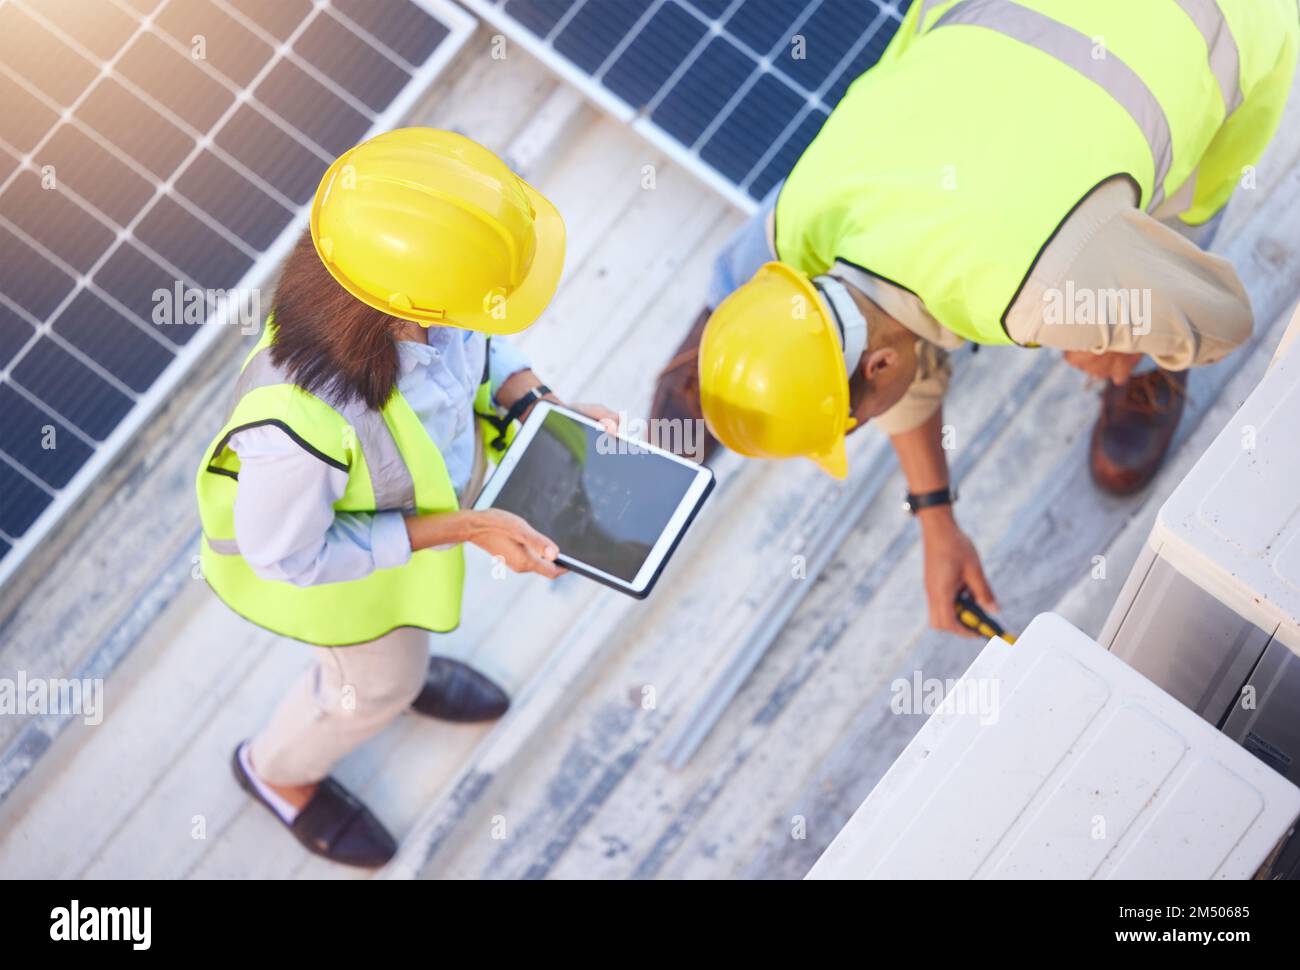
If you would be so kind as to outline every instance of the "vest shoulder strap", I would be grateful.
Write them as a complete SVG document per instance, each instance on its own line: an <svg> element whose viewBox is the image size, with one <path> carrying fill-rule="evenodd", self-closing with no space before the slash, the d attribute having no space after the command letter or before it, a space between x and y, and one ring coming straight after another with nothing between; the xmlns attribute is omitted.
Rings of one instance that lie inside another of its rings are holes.
<svg viewBox="0 0 1300 970"><path fill-rule="evenodd" d="M269 340L249 358L236 383L235 399L225 426L211 454L208 470L238 477L238 460L228 448L230 438L241 430L268 425L279 427L306 452L341 470L352 472L360 452L377 509L405 509L415 507L415 483L383 412L376 411L357 399L345 401L318 396L299 388L272 359Z"/></svg>

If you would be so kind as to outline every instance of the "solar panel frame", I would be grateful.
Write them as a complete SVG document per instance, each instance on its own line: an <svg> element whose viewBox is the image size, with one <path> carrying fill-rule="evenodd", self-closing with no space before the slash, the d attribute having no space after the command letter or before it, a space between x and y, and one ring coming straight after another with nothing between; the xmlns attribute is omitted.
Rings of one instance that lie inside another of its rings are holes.
<svg viewBox="0 0 1300 970"><path fill-rule="evenodd" d="M144 392L136 393L72 345L65 346L50 336L79 299L95 298L134 327L137 314L98 284L98 274L118 253L142 247L132 244L136 227L165 200L203 224L249 263L236 282L225 288L245 292L264 285L288 253L306 223L305 199L292 199L256 174L233 169L235 174L252 182L266 198L289 209L291 217L268 247L260 251L187 198L177 202L178 190L155 174L145 181L164 190L144 203L88 272L80 272L1 214L0 227L5 253L37 255L33 269L70 278L74 285L44 313L32 313L10 296L8 282L21 280L22 264L1 271L11 278L0 283L0 316L20 327L20 347L0 346L0 391L48 415L69 444L69 452L91 453L70 476L59 466L45 476L0 449L0 482L5 502L30 505L45 497L49 502L15 535L0 529L0 586L4 585L179 386L203 354L236 318L237 307L230 307L227 321L167 329L166 340L180 340L169 363ZM448 30L421 64L415 64L331 4L316 4L285 38L276 34L271 56L242 88L250 88L286 59L359 111L370 123L357 140L398 125L462 48L478 26L474 17L448 0L411 0ZM319 17L329 17L367 40L411 76L387 107L375 112L323 76L288 46ZM50 124L23 145L0 143L0 200L21 175L40 174L43 149L57 132L72 130L88 140L82 120L68 121L100 82L92 80L69 105L47 95L8 64L0 64L0 86L37 102L50 118ZM21 368L68 367L97 375L119 398L100 419L111 429L98 441L67 414L7 377ZM153 22L162 1L112 0L121 9L146 18L115 51L111 66ZM92 215L99 227L116 219L76 192L59 177L60 197ZM199 132L213 142L248 101L239 92L215 125ZM168 175L187 171L210 145L197 138L191 151ZM79 44L36 10L36 20L76 52ZM218 7L238 22L250 20L237 0L216 0ZM149 252L153 268L178 269L170 258ZM34 12L21 0L0 0L0 10L11 5L30 18ZM139 167L139 157L114 144L104 151L120 154ZM217 68L201 65L228 88L233 82ZM191 274L175 273L175 280L195 287ZM309 148L301 134L289 131L289 137ZM32 334L21 333L21 323L32 327ZM141 337L157 336L139 326ZM332 159L315 150L325 165ZM138 179L141 173L123 163Z"/></svg>
<svg viewBox="0 0 1300 970"><path fill-rule="evenodd" d="M842 97L841 77L853 67L858 74L875 61L884 45L875 43L885 29L892 36L913 0L860 0L875 11L867 29L845 50L816 91L810 91L776 65L771 56L783 46L786 37L812 21L819 10L839 0L802 0L796 14L794 0L770 0L776 4L787 4L793 13L789 26L770 50L757 52L737 38L723 26L753 0L648 0L632 28L594 71L588 72L558 50L553 42L587 9L608 0L554 0L553 15L526 25L509 12L510 5L526 9L518 0L460 0L468 8L579 89L604 111L626 124L744 211L754 213L767 191L788 171L783 150L797 136L802 137L817 114L828 115L838 97L828 102L822 96L836 90ZM758 83L765 77L773 77L786 88L803 96L806 102L738 182L727 178L702 155L711 137ZM674 137L654 119L658 108L707 47L720 39L736 47L761 70L751 73L713 116L710 124L688 145ZM668 6L694 17L706 29L684 60L643 106L630 104L601 83L646 25ZM534 26L550 25L543 36L534 31ZM867 65L853 65L875 50Z"/></svg>

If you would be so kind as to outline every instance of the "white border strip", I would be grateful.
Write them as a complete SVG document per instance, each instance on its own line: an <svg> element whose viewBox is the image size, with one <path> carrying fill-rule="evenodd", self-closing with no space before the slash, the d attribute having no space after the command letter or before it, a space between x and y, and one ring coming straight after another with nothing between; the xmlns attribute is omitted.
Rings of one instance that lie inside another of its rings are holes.
<svg viewBox="0 0 1300 970"><path fill-rule="evenodd" d="M0 563L0 587L4 586L115 458L127 443L151 420L163 402L175 391L201 356L230 323L206 322L146 392L139 397L130 412L39 516ZM378 116L366 137L397 125L429 89L431 84L458 54L478 26L475 17L446 0L414 0L451 31L382 114ZM305 207L232 288L243 289L264 285L289 252L306 223ZM231 317L238 313L238 306L231 306Z"/></svg>

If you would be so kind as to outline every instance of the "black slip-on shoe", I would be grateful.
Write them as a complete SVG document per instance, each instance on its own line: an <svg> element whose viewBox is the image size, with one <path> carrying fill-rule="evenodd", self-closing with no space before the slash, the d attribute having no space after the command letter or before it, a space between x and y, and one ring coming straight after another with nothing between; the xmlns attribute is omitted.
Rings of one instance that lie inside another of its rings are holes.
<svg viewBox="0 0 1300 970"><path fill-rule="evenodd" d="M430 657L425 686L412 704L412 709L421 715L454 722L467 723L494 720L502 717L509 708L510 698L503 689L481 673L460 661L442 657Z"/></svg>
<svg viewBox="0 0 1300 970"><path fill-rule="evenodd" d="M287 823L270 802L263 796L245 770L239 754L245 742L236 747L232 763L233 772L240 787L270 811L308 851L337 863L362 868L379 868L391 860L398 850L397 842L377 818L364 804L333 778L327 778L320 783L314 796L298 813L292 823Z"/></svg>

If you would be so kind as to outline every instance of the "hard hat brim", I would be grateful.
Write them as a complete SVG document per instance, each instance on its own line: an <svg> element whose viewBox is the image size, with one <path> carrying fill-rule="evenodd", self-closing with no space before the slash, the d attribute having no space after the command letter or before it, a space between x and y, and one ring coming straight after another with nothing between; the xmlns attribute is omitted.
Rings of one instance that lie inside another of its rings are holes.
<svg viewBox="0 0 1300 970"><path fill-rule="evenodd" d="M809 458L823 471L837 480L847 479L848 469L845 437L841 435L833 445L829 453L822 455L810 455Z"/></svg>
<svg viewBox="0 0 1300 970"><path fill-rule="evenodd" d="M467 315L446 322L451 325L490 334L503 335L519 333L534 323L546 309L557 290L565 259L566 232L563 220L558 210L547 198L521 179L521 184L534 211L535 254L527 275L508 297L501 308L486 307L481 314Z"/></svg>
<svg viewBox="0 0 1300 970"><path fill-rule="evenodd" d="M702 333L698 362L701 405L706 426L723 445L740 454L764 459L809 458L830 476L843 480L847 475L845 435L849 421L850 400L849 379L831 307L806 275L781 262L768 262L713 311Z"/></svg>

